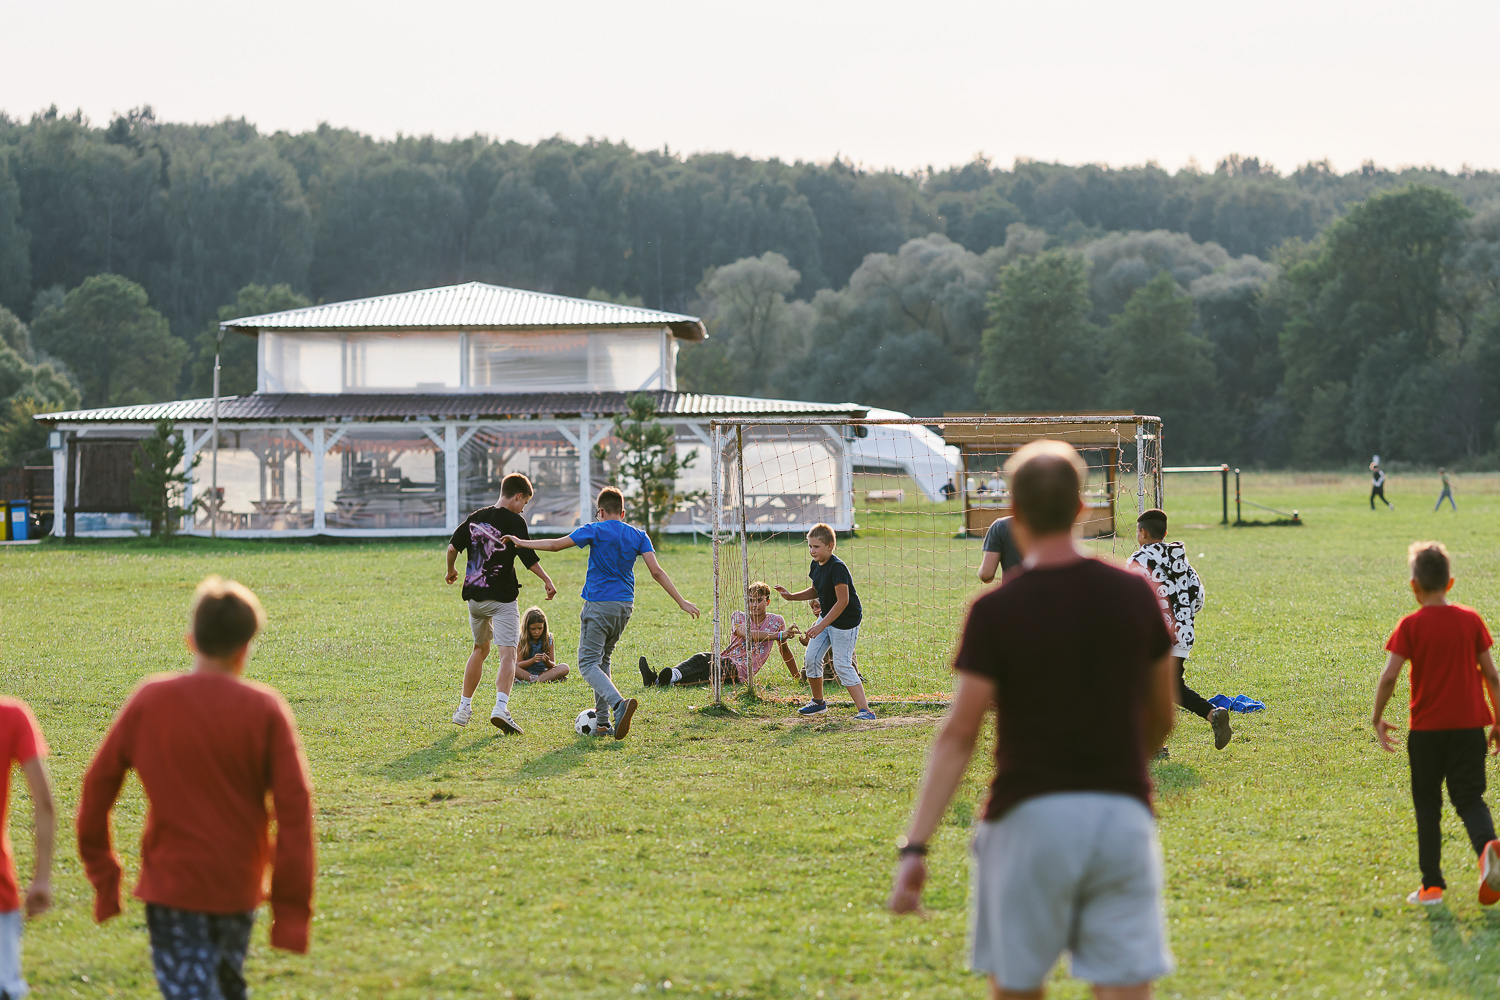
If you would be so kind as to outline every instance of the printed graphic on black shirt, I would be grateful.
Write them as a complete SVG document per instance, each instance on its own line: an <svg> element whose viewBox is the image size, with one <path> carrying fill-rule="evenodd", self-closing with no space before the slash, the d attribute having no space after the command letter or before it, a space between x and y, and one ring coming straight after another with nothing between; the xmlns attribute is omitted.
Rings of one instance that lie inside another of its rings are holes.
<svg viewBox="0 0 1500 1000"><path fill-rule="evenodd" d="M513 564L518 557L527 568L539 563L539 558L533 550L504 546L503 537L507 534L529 539L525 518L505 508L491 506L475 511L456 529L449 543L457 551L468 551L462 594L464 600L512 602L518 598L520 587Z"/></svg>

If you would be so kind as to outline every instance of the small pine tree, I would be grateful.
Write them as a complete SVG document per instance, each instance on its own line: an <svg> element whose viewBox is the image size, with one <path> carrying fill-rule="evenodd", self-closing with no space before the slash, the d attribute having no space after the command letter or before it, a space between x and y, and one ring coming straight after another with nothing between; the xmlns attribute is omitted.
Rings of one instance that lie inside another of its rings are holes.
<svg viewBox="0 0 1500 1000"><path fill-rule="evenodd" d="M185 454L185 441L182 435L176 433L170 421L162 420L157 423L152 434L143 440L132 455L135 467L130 489L131 496L150 523L150 537L169 539L177 533L180 520L199 506L202 501L197 499L190 507L182 506L184 491L192 472L202 460L202 454L196 455L191 467L178 471Z"/></svg>
<svg viewBox="0 0 1500 1000"><path fill-rule="evenodd" d="M603 461L610 477L620 485L626 499L627 515L655 540L659 535L659 529L679 503L696 499L698 494L678 494L674 488L681 470L691 467L698 454L696 450L679 458L672 427L658 422L654 398L644 393L630 397L627 402L627 412L613 417L614 437L620 443L612 448L596 445L595 456Z"/></svg>

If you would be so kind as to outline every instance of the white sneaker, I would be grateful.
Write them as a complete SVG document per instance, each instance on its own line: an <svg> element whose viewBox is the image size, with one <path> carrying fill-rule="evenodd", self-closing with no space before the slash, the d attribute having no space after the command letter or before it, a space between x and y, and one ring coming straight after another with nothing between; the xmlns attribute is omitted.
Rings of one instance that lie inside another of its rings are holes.
<svg viewBox="0 0 1500 1000"><path fill-rule="evenodd" d="M504 733L512 735L523 735L523 730L514 720L506 708L497 706L492 712L490 722Z"/></svg>
<svg viewBox="0 0 1500 1000"><path fill-rule="evenodd" d="M472 714L472 706L460 705L452 717L452 721L455 725L462 726L466 726L470 721Z"/></svg>

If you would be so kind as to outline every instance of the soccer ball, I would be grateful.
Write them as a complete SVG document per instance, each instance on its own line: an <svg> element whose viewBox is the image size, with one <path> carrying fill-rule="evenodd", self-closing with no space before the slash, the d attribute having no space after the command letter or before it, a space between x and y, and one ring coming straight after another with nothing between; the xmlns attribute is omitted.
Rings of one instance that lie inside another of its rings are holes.
<svg viewBox="0 0 1500 1000"><path fill-rule="evenodd" d="M595 709L587 709L579 713L575 721L575 731L580 735L586 736L593 735L597 732L598 728L597 714Z"/></svg>

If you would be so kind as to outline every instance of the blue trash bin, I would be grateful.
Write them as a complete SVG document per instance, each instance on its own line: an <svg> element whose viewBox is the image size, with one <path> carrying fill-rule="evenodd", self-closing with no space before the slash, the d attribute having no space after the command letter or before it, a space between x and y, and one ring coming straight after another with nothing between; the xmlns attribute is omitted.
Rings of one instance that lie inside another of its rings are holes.
<svg viewBox="0 0 1500 1000"><path fill-rule="evenodd" d="M28 500L18 500L7 503L8 533L11 540L22 541L30 539L30 504Z"/></svg>

